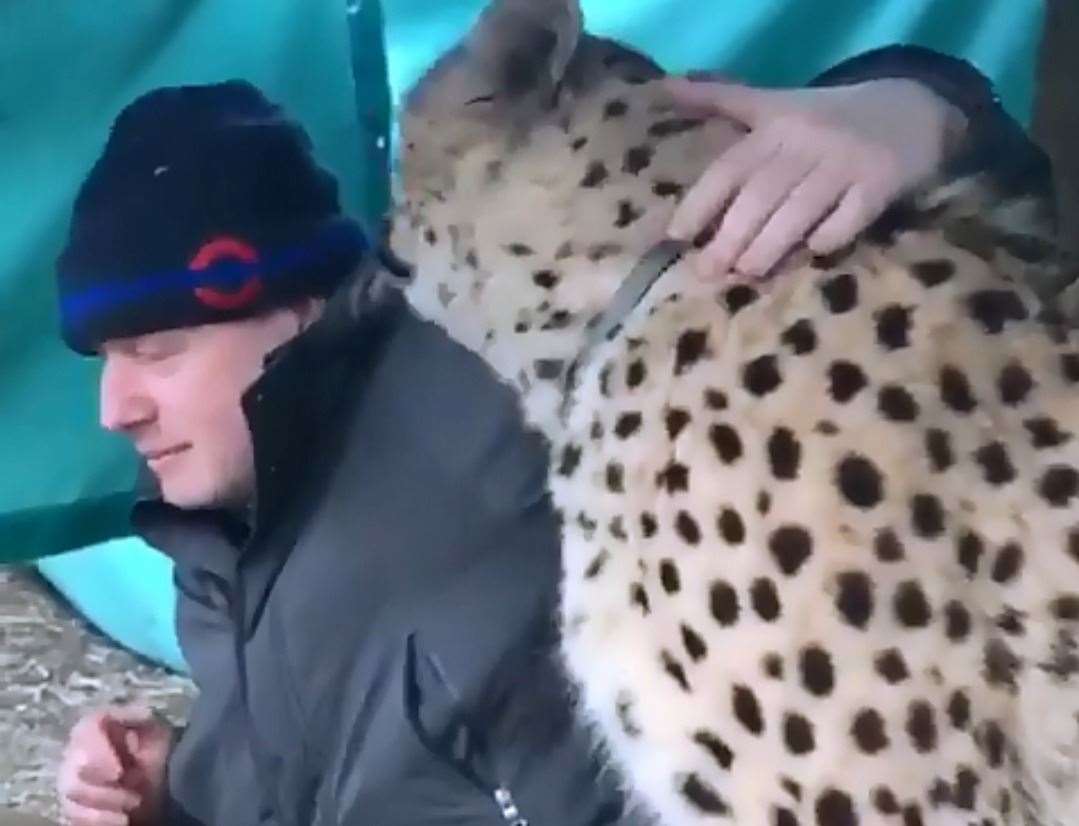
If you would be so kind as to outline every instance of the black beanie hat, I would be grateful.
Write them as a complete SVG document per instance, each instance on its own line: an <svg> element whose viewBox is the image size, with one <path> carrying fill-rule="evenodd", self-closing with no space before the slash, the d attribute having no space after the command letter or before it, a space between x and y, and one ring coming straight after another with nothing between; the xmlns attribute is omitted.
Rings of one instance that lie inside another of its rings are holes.
<svg viewBox="0 0 1079 826"><path fill-rule="evenodd" d="M57 263L62 332L66 343L79 353L92 354L107 339L248 317L306 296L326 296L354 269L368 247L359 225L341 214L335 177L315 163L308 134L248 82L231 81L213 85L160 88L137 99L116 118L104 151L82 185L75 202L68 241Z"/></svg>

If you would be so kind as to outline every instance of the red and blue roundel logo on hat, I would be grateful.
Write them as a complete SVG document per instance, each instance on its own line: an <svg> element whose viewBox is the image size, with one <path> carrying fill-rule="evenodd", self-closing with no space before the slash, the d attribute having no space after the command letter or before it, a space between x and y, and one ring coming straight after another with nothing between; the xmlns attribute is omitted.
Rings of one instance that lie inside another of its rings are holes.
<svg viewBox="0 0 1079 826"><path fill-rule="evenodd" d="M231 236L218 236L204 243L197 251L188 264L189 270L197 272L206 270L215 265L230 262L251 266L257 265L260 260L257 250L247 242ZM258 299L263 290L263 281L257 273L252 273L234 290L226 290L209 286L198 286L193 289L196 299L209 308L222 311L238 310L248 306Z"/></svg>

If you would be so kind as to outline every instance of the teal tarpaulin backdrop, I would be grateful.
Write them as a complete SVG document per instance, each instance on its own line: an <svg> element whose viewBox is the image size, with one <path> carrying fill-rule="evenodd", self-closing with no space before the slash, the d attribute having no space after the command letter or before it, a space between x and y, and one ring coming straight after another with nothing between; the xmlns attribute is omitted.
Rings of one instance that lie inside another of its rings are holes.
<svg viewBox="0 0 1079 826"><path fill-rule="evenodd" d="M375 0L188 0L137 4L108 0L91 4L9 0L0 5L0 206L0 377L0 561L33 558L123 535L134 460L119 440L99 433L96 426L96 367L65 352L57 340L52 270L78 183L103 145L109 124L123 105L152 86L245 77L259 85L309 127L321 159L341 177L344 202L355 213L372 218L384 206L384 134L387 104L380 31L383 16L389 83L395 100L437 53L456 39L484 4L483 0L383 0L381 10ZM590 29L645 49L671 71L713 67L763 85L797 85L844 57L890 42L914 42L971 59L998 86L1007 107L1024 122L1029 116L1033 67L1043 12L1041 0L768 0L715 3L686 0L585 0L583 4ZM44 561L42 568L106 630L146 653L175 661L170 622L172 597L168 565L132 539Z"/></svg>

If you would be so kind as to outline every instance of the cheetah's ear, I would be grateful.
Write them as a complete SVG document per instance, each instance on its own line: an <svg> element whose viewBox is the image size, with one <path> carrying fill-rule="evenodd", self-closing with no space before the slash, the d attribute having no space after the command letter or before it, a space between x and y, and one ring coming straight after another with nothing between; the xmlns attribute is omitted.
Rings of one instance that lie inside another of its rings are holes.
<svg viewBox="0 0 1079 826"><path fill-rule="evenodd" d="M461 42L437 61L406 97L406 113L431 118L496 112L501 117L526 118L530 112L548 109L554 102L557 88L574 53L582 33L582 14L577 0L493 0Z"/></svg>

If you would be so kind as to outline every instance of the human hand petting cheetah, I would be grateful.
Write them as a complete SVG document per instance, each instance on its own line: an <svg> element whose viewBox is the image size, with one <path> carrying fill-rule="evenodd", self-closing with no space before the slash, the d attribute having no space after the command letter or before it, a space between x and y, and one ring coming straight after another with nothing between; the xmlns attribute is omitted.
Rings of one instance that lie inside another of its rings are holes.
<svg viewBox="0 0 1079 826"><path fill-rule="evenodd" d="M667 228L669 236L687 241L718 220L717 232L693 259L701 276L720 276L732 272L742 276L763 277L801 242L820 255L846 245L899 197L928 180L949 159L966 130L967 120L960 110L914 80L885 79L834 87L764 90L726 82L671 77L665 81L680 106L699 115L723 114L742 122L749 130L744 138L717 158L686 194Z"/></svg>

